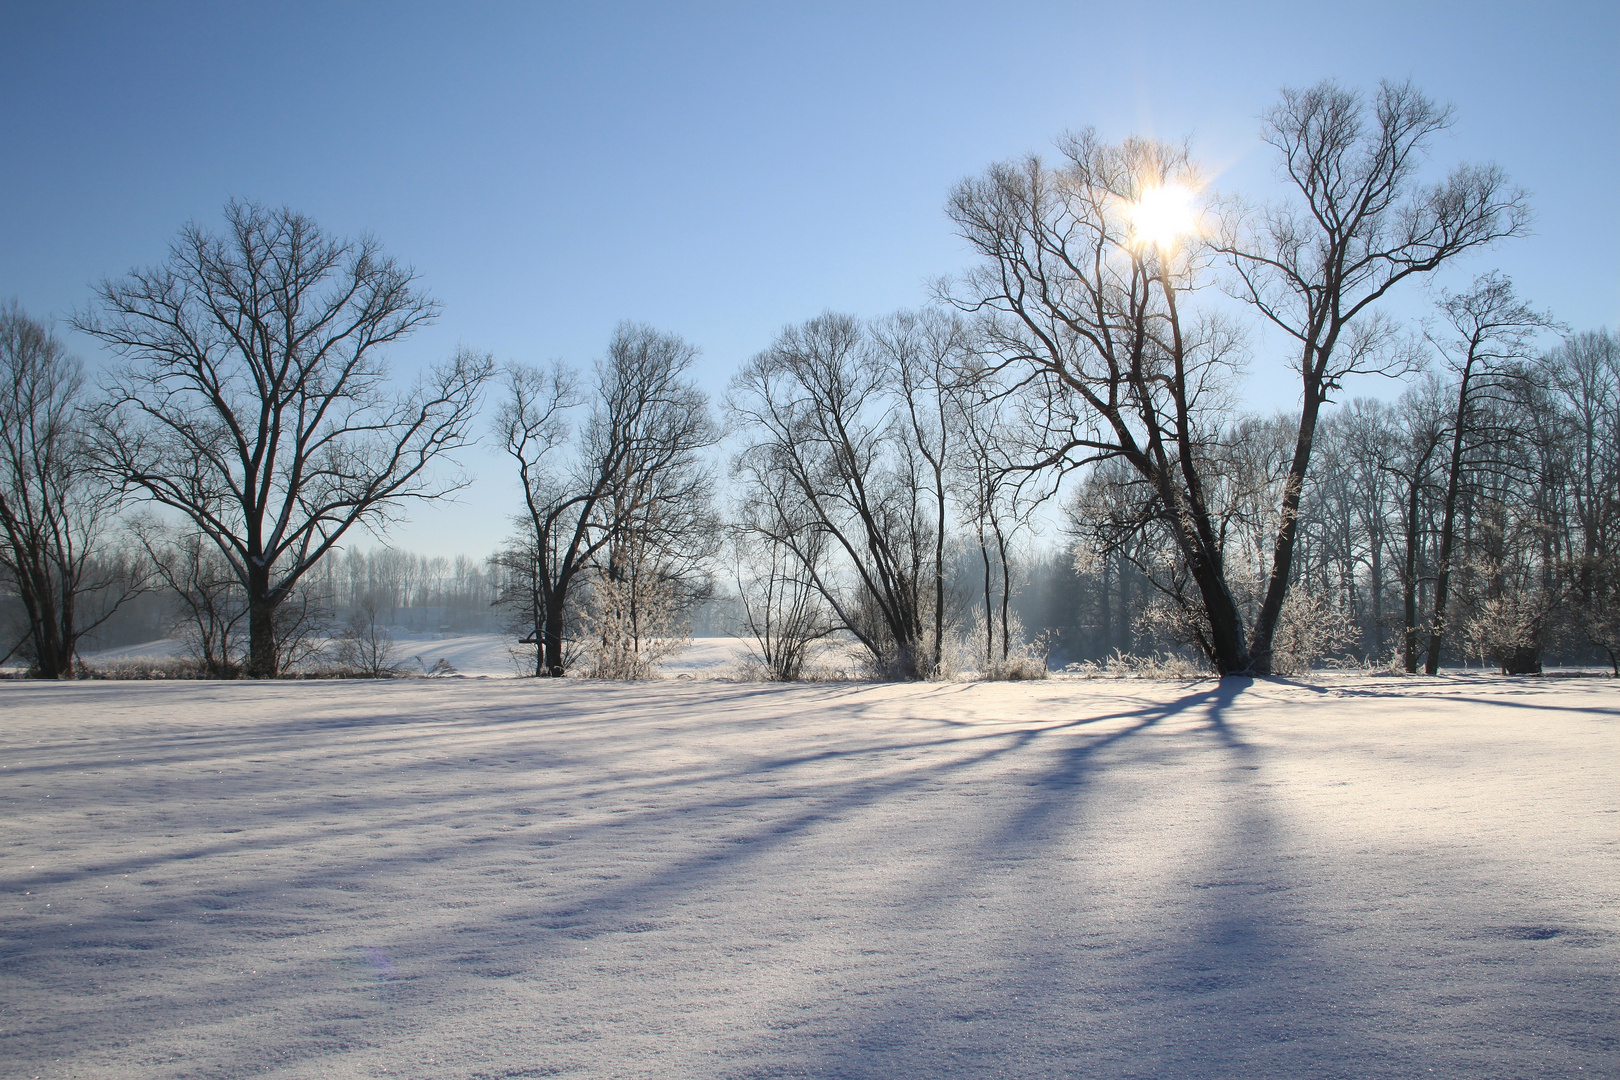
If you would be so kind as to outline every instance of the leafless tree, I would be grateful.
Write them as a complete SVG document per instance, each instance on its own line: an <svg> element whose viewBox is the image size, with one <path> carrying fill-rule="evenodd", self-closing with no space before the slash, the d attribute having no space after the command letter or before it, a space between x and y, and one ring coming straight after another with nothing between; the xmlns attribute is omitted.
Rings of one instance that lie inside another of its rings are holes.
<svg viewBox="0 0 1620 1080"><path fill-rule="evenodd" d="M974 360L958 371L950 388L951 420L959 430L952 464L960 511L978 551L981 570L980 588L985 615L985 671L992 671L997 665L996 628L1000 629L999 662L1005 664L1012 655L1013 554L1019 534L1031 528L1034 511L1053 493L1053 487L1040 483L1041 477L1018 467L1027 455L1031 426L1023 415L1027 400L1010 392L996 373ZM993 598L999 578L999 601Z"/></svg>
<svg viewBox="0 0 1620 1080"><path fill-rule="evenodd" d="M928 669L938 671L942 666L947 614L945 554L948 534L949 488L963 430L963 405L971 377L969 328L960 315L929 309L919 312L900 312L878 321L871 327L869 349L876 367L887 374L888 384L898 393L898 419L906 434L898 441L909 461L909 472L919 476L931 505L932 549L930 563L933 624Z"/></svg>
<svg viewBox="0 0 1620 1080"><path fill-rule="evenodd" d="M1354 493L1349 509L1362 540L1367 571L1367 627L1366 654L1377 661L1386 657L1385 635L1387 614L1384 607L1390 559L1398 549L1394 510L1397 500L1394 466L1400 438L1398 423L1393 408L1378 399L1356 398L1343 407L1336 419L1337 440Z"/></svg>
<svg viewBox="0 0 1620 1080"><path fill-rule="evenodd" d="M342 665L370 678L387 678L400 674L396 644L391 632L379 618L378 606L372 598L364 597L353 609L335 644L335 659Z"/></svg>
<svg viewBox="0 0 1620 1080"><path fill-rule="evenodd" d="M1449 435L1449 460L1443 497L1433 615L1424 673L1437 674L1448 617L1449 590L1456 537L1458 500L1464 476L1465 456L1483 441L1505 450L1505 438L1491 438L1480 418L1489 413L1479 407L1481 398L1501 397L1504 382L1519 381L1537 335L1555 325L1550 316L1536 310L1518 298L1509 279L1495 272L1478 278L1467 293L1444 295L1440 304L1448 327L1445 333L1429 336L1454 378L1454 400Z"/></svg>
<svg viewBox="0 0 1620 1080"><path fill-rule="evenodd" d="M1208 659L1224 674L1251 669L1241 612L1227 580L1222 546L1198 460L1219 433L1228 377L1241 356L1239 338L1225 324L1184 315L1183 303L1207 265L1207 253L1194 235L1175 245L1161 244L1136 228L1137 208L1166 188L1198 189L1200 181L1185 148L1138 140L1110 147L1088 132L1060 141L1064 164L1051 168L1036 157L997 166L955 188L947 208L960 232L981 255L981 263L948 289L947 299L981 316L981 331L1017 384L1041 391L1046 445L1025 467L1071 469L1119 459L1141 476L1150 494L1136 505L1150 507L1176 548L1195 589Z"/></svg>
<svg viewBox="0 0 1620 1080"><path fill-rule="evenodd" d="M930 640L942 471L936 475L929 456L945 465L936 442L925 455L917 440L939 438L925 395L921 352L910 357L915 423L886 351L877 351L861 322L849 316L828 313L784 330L771 347L751 359L734 379L726 400L745 441L732 470L753 504L750 520L762 538L792 554L795 568L825 599L839 627L858 639L879 673L905 679L926 677L934 671L935 643ZM920 342L914 340L892 344L909 350Z"/></svg>
<svg viewBox="0 0 1620 1080"><path fill-rule="evenodd" d="M1451 113L1407 83L1382 83L1370 104L1358 93L1328 80L1307 89L1288 89L1264 120L1264 137L1281 155L1283 172L1298 192L1297 201L1231 217L1233 228L1219 243L1232 268L1234 292L1294 341L1303 401L1263 599L1255 619L1248 649L1254 671L1268 672L1270 644L1290 581L1303 489L1311 458L1320 410L1347 377L1358 373L1401 374L1411 362L1375 306L1402 281L1429 274L1461 253L1525 231L1529 218L1526 196L1495 166L1460 165L1438 184L1423 185L1418 177L1433 138L1452 123Z"/></svg>
<svg viewBox="0 0 1620 1080"><path fill-rule="evenodd" d="M410 500L439 499L466 481L434 478L432 467L465 444L491 360L463 349L401 396L391 393L381 352L435 316L436 305L416 290L413 272L382 254L375 239L335 240L302 214L234 201L226 206L226 232L218 236L193 223L182 230L163 264L100 284L98 310L75 318L76 327L102 341L126 362L108 378L109 402L98 414L95 444L103 468L127 488L188 517L226 557L247 595L249 629L248 675L272 678L289 661L277 652L276 614L311 568L356 524L384 528Z"/></svg>
<svg viewBox="0 0 1620 1080"><path fill-rule="evenodd" d="M754 640L756 657L775 681L796 682L806 674L814 650L837 629L824 598L815 585L815 577L825 556L826 534L807 528L791 532L792 545L775 534L771 508L783 505L783 500L746 500L733 530L737 586L744 628Z"/></svg>
<svg viewBox="0 0 1620 1080"><path fill-rule="evenodd" d="M704 553L718 541L711 510L712 480L701 453L719 439L705 396L686 379L697 351L679 337L627 322L616 329L604 360L597 365L588 416L576 432L569 420L584 403L574 376L565 368L512 367L507 373L507 395L495 423L504 446L517 464L526 497L519 544L514 548L532 558L534 573L521 576L533 589L524 599L534 627L537 673L561 678L569 666L568 622L577 599L575 586L592 575L651 575L674 588L677 604L689 604L699 597Z"/></svg>
<svg viewBox="0 0 1620 1080"><path fill-rule="evenodd" d="M0 567L14 583L28 619L27 633L0 655L0 664L20 652L28 656L41 678L71 677L80 641L142 587L141 574L110 554L105 543L114 500L95 474L87 450L83 417L84 381L80 362L67 354L58 339L14 301L0 307ZM90 597L99 597L99 612L86 608Z"/></svg>
<svg viewBox="0 0 1620 1080"><path fill-rule="evenodd" d="M240 579L212 541L195 529L175 535L157 519L145 516L133 522L133 531L149 559L155 575L179 607L178 629L189 653L211 678L235 678L240 674L246 650L241 639L247 607Z"/></svg>
<svg viewBox="0 0 1620 1080"><path fill-rule="evenodd" d="M1570 553L1575 617L1579 633L1607 655L1616 675L1620 677L1620 341L1608 330L1574 334L1536 364L1553 401L1565 419L1563 450L1569 461L1568 513L1564 531L1574 548Z"/></svg>

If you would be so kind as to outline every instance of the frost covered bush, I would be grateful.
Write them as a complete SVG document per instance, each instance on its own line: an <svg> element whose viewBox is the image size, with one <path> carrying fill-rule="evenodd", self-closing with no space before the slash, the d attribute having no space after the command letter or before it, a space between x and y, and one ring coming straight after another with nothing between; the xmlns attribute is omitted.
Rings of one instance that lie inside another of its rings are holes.
<svg viewBox="0 0 1620 1080"><path fill-rule="evenodd" d="M1065 674L1084 678L1192 679L1210 674L1208 664L1181 654L1166 652L1139 656L1116 649L1113 655L1100 661L1083 661L1069 665L1061 670Z"/></svg>
<svg viewBox="0 0 1620 1080"><path fill-rule="evenodd" d="M618 581L605 574L594 578L582 618L589 651L586 675L599 679L634 680L652 678L663 661L691 645L690 627L675 589L655 575L630 574Z"/></svg>
<svg viewBox="0 0 1620 1080"><path fill-rule="evenodd" d="M985 681L1022 681L1044 679L1049 676L1047 658L1052 648L1053 633L1045 630L1032 639L1026 638L1023 626L1016 616L1009 618L1005 632L1006 640L997 643L995 631L988 630L981 609L976 628L971 628L965 636L957 636L945 651L944 674L955 672L970 673L973 678Z"/></svg>
<svg viewBox="0 0 1620 1080"><path fill-rule="evenodd" d="M191 655L159 658L136 658L106 662L91 666L80 663L80 677L93 679L144 681L149 680L192 680L222 677L202 660Z"/></svg>
<svg viewBox="0 0 1620 1080"><path fill-rule="evenodd" d="M1279 675L1301 674L1318 666L1325 658L1346 653L1358 640L1361 631L1348 612L1329 603L1327 598L1299 587L1289 589L1283 605L1277 630L1273 638L1272 672Z"/></svg>
<svg viewBox="0 0 1620 1080"><path fill-rule="evenodd" d="M1540 674L1542 669L1540 655L1550 606L1539 593L1520 593L1484 600L1464 626L1463 635L1470 651L1497 664L1504 675Z"/></svg>

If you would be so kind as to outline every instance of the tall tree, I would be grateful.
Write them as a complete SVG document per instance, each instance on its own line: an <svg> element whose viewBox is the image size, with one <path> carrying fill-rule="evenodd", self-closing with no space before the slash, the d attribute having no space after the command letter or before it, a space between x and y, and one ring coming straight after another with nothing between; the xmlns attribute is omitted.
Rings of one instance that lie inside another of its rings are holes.
<svg viewBox="0 0 1620 1080"><path fill-rule="evenodd" d="M0 566L13 580L28 619L27 633L0 656L0 663L19 652L29 655L40 677L53 679L71 676L79 642L140 588L128 566L109 556L103 545L113 499L94 473L87 451L83 418L84 379L80 362L67 354L59 340L14 301L0 307ZM95 615L86 611L86 600L95 594L106 594Z"/></svg>
<svg viewBox="0 0 1620 1080"><path fill-rule="evenodd" d="M94 449L104 469L128 489L186 515L222 552L245 591L249 626L248 675L273 678L281 668L275 624L277 613L304 577L355 524L386 527L409 501L441 498L467 481L435 477L432 467L466 443L491 360L462 350L401 395L390 390L382 352L434 317L438 307L416 289L414 273L383 254L374 238L333 239L303 214L234 201L225 206L226 230L219 236L194 223L183 228L163 264L100 284L98 310L75 317L75 327L105 343L125 361L108 379L109 402L98 413Z"/></svg>
<svg viewBox="0 0 1620 1080"><path fill-rule="evenodd" d="M1410 367L1375 307L1401 281L1429 274L1464 252L1525 231L1529 218L1526 196L1495 166L1458 165L1442 182L1426 186L1418 178L1433 138L1452 124L1452 114L1407 83L1381 83L1370 104L1356 92L1328 80L1307 89L1284 89L1281 102L1264 117L1263 137L1280 153L1283 172L1297 191L1297 201L1233 217L1234 229L1219 242L1233 270L1234 293L1293 340L1302 396L1294 448L1274 541L1267 587L1249 639L1254 671L1269 672L1271 643L1290 581L1303 487L1310 464L1320 410L1348 376L1367 373L1398 374Z"/></svg>
<svg viewBox="0 0 1620 1080"><path fill-rule="evenodd" d="M997 166L956 186L947 211L982 260L947 292L948 300L980 316L982 332L1004 367L1018 372L1009 382L1041 390L1046 445L1025 467L1070 469L1121 459L1142 479L1151 496L1143 501L1170 536L1195 590L1181 595L1205 630L1199 637L1213 666L1224 674L1251 670L1243 616L1227 579L1223 541L1213 517L1201 459L1218 434L1227 378L1240 358L1240 340L1219 320L1190 318L1182 309L1208 263L1189 202L1202 184L1185 148L1134 139L1112 147L1088 132L1060 141L1064 164L1051 168L1036 157Z"/></svg>
<svg viewBox="0 0 1620 1080"><path fill-rule="evenodd" d="M898 392L897 417L906 434L897 442L911 460L911 471L923 481L913 489L925 489L931 506L932 550L929 555L933 621L928 669L937 672L942 666L946 625L946 550L950 476L961 432L961 387L970 354L967 323L957 314L930 310L919 312L900 312L875 322L870 333L870 351L879 371L887 372L889 385Z"/></svg>

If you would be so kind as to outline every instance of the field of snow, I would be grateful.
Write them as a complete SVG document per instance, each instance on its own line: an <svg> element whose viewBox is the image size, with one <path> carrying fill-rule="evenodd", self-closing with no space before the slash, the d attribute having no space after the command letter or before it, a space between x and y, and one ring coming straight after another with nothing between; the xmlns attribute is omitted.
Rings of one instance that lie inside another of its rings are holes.
<svg viewBox="0 0 1620 1080"><path fill-rule="evenodd" d="M395 660L406 672L417 673L431 669L439 658L448 661L458 674L486 677L517 677L518 671L512 656L509 639L499 634L451 634L419 633L396 627L391 630ZM663 666L667 674L714 674L748 656L749 641L734 637L695 638L690 647ZM179 639L169 638L120 648L88 653L83 658L92 668L184 655L184 643Z"/></svg>
<svg viewBox="0 0 1620 1080"><path fill-rule="evenodd" d="M0 1076L97 1078L954 1077L1515 1077L1620 1075L1620 690L1607 680L1344 678L1329 680L780 686L679 679L639 685L469 678L386 682L0 684Z"/></svg>

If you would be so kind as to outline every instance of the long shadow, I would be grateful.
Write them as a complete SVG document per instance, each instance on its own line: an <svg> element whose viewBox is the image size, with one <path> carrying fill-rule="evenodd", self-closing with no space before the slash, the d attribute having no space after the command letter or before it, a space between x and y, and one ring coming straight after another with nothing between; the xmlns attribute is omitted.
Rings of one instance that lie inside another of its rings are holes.
<svg viewBox="0 0 1620 1080"><path fill-rule="evenodd" d="M1066 1076L1239 1075L1226 1073L1135 1071L1153 1058L1151 1038L1134 1049L1135 1064L1107 1061L1106 1045L1072 1020L1107 1005L1091 999L1099 991L1093 975L1075 973L1098 946L1087 928L1053 923L1044 898L1025 909L997 913L1009 929L993 951L993 966L974 975L958 974L942 984L898 989L841 1024L834 1046L823 1051L808 1047L766 1067L745 1066L724 1075L739 1078L785 1074L789 1063L810 1076L848 1078L905 1075ZM915 882L908 910L921 925L950 925L963 911L961 897L993 896L979 879L988 867L999 866L1009 873L1045 873L1064 851L1063 839L1084 817L1094 789L1111 768L1157 763L1185 752L1140 741L1174 719L1204 717L1205 723L1191 730L1213 734L1222 751L1245 756L1253 751L1232 729L1226 715L1250 682L1228 678L1207 689L1109 716L1125 723L1107 732L1088 734L1089 729L1069 724L1024 734L1019 747L1048 753L1041 769L1029 775L1017 811L983 833L974 846L928 880ZM1055 935L1062 941L1054 953L1031 945ZM1215 931L1223 941L1242 934L1244 928L1228 926ZM1161 975L1162 979L1198 977L1179 970ZM1212 966L1195 958L1182 964L1195 968ZM1054 749L1048 736L1068 736ZM1123 759L1116 754L1129 745L1135 751Z"/></svg>
<svg viewBox="0 0 1620 1080"><path fill-rule="evenodd" d="M1452 975L1433 941L1400 928L1393 944L1335 921L1345 916L1311 857L1278 821L1282 810L1266 785L1272 755L1247 739L1232 715L1252 681L1227 679L1216 689L1177 701L1165 711L1199 716L1202 747L1163 750L1136 746L1136 764L1161 756L1205 757L1207 781L1232 793L1202 832L1209 856L1159 899L1164 909L1133 912L1128 931L1091 932L1083 921L1003 888L1007 932L980 951L996 959L994 968L896 987L878 1001L861 1004L854 1029L786 1061L811 1076L844 1078L925 1075L1224 1078L1309 1076L1347 1080L1410 1075L1417 1060L1454 1075L1547 1075L1620 1052L1620 1037L1596 1034L1615 1019L1612 1005L1581 1008L1593 1025L1579 1031L1568 1015L1568 1002L1597 1000L1602 960L1553 967L1567 987L1499 967L1509 1004L1449 1014L1442 988L1412 981ZM1131 761L1100 759L1103 740L1064 749L1025 805L966 861L971 867L1023 859L1036 866L1057 857L1063 829L1083 816L1073 804L1090 796L1107 770ZM937 926L963 914L956 883L947 877L918 889L915 920ZM1490 933L1552 939L1561 932L1555 919L1548 930L1510 926ZM773 1069L748 1066L726 1074L737 1078L773 1075ZM1560 1045L1581 1055L1552 1063ZM1145 725L1109 735L1112 741L1147 730ZM1535 1006L1550 995L1566 1004Z"/></svg>
<svg viewBox="0 0 1620 1080"><path fill-rule="evenodd" d="M474 930L475 937L490 937L489 948L499 950L519 939L532 946L535 931L574 938L615 932L614 915L638 910L649 889L659 889L664 905L729 875L832 818L871 805L1023 747L1049 731L1071 729L1128 714L1110 714L1045 725L1033 731L1013 729L943 740L937 737L869 742L841 751L843 758L956 745L971 746L972 752L941 764L906 767L878 780L860 778L792 796L798 812L789 815L771 814L749 835L735 836L685 857L665 861L650 880L645 877L567 900L568 911L559 911L556 904L535 903L503 915L504 927L461 925L440 936L440 941L379 942L392 949L408 946L429 953L466 952L469 941L453 936ZM104 948L141 939L154 944L149 931L171 919L193 922L198 918L188 896L149 906L138 928L121 912L83 918L70 932L60 929L32 936L7 951L8 966L40 952L72 951L78 942ZM261 873L250 887L223 890L239 911L276 907L272 902L284 889L352 876L353 870L329 865L309 868L298 876ZM728 811L781 800L781 793L703 799L699 790L695 803L650 816L670 818L684 810ZM434 864L466 850L466 841L452 840L375 861ZM826 761L824 754L765 762L765 769L790 772ZM719 783L723 789L736 772L724 771L687 782L705 790ZM172 861L226 852L224 844L167 856ZM171 949L184 938L183 931L156 940ZM308 725L288 725L283 737L309 733ZM131 861L149 870L157 860L149 854ZM586 832L606 826L569 824L569 831ZM593 918L580 920L578 906L583 899ZM290 972L293 984L315 972ZM118 871L116 864L97 869L100 875ZM522 841L514 838L503 845L521 850ZM722 813L733 827L735 813ZM375 812L375 800L365 808Z"/></svg>
<svg viewBox="0 0 1620 1080"><path fill-rule="evenodd" d="M1415 682L1403 685L1400 690L1383 690L1371 688L1314 684L1295 678L1284 677L1269 680L1277 684L1318 694L1325 697L1358 698L1410 701L1427 699L1451 703L1473 704L1565 713L1589 713L1604 716L1620 716L1620 706L1611 707L1544 704L1515 700L1506 696L1483 697L1443 692L1458 684ZM1515 693L1522 694L1548 692L1553 689L1569 689L1545 684L1515 684Z"/></svg>
<svg viewBox="0 0 1620 1080"><path fill-rule="evenodd" d="M371 797L354 811L364 819L319 836L286 837L270 850L378 829L407 844L368 857L370 872L397 875L406 894L443 865L471 881L494 881L513 902L499 913L443 914L442 925L355 925L346 946L358 959L367 945L399 967L372 978L388 1009L431 1011L444 995L500 985L489 980L528 976L582 943L682 926L688 907L723 886L773 889L768 861L827 826L953 779L970 786L979 768L1033 763L1012 814L988 830L957 875L1017 846L1034 859L1053 856L1053 839L1113 767L1200 752L1143 738L1175 718L1204 720L1191 731L1218 752L1223 782L1246 783L1267 761L1229 716L1251 684L1226 679L1211 689L1091 716L964 730L948 717L910 717L931 727L896 739L875 726L871 738L821 751L758 755L729 752L667 777L652 762L615 771L606 762L613 735L525 775L447 759L443 765L463 779L427 807L402 792ZM1088 954L1031 902L1011 913L1058 935L1050 956L1024 945L997 960L998 986L1025 989L1026 1001L955 1025L980 1032L1000 1024L1030 1036L1028 1058L997 1037L1001 1061L965 1052L938 1013L972 1014L964 985L893 991L843 1013L843 1050L788 1040L789 1055L820 1077L936 1074L1178 1076L1286 1075L1264 1065L1267 1053L1300 1067L1291 1075L1348 1076L1330 1043L1367 1038L1331 972L1313 975L1308 966L1318 944L1298 925L1296 869L1282 863L1263 795L1257 794L1228 815L1212 842L1211 868L1179 903L1197 929L1093 977L1076 975ZM185 929L164 928L165 919L199 919L192 896L173 897L136 927L117 913L86 919L78 928L15 939L0 960L18 976L33 955L54 954L61 963L97 963L129 944L156 944L158 953L186 946ZM219 924L245 923L255 913L281 919L268 930L292 933L300 918L278 894L305 885L332 891L358 879L354 853L316 851L302 868L274 852L275 868L228 890L214 889L243 913L203 916ZM420 837L412 830L465 809L480 818L524 805L565 807L587 793L623 804L623 813L552 823L546 837L476 822L463 837ZM621 881L590 880L578 858L560 896L526 896L508 887L513 878L543 874L556 840L620 858ZM300 962L276 985L254 989L251 1006L269 1011L292 1008L329 975L329 956ZM529 704L493 704L485 717L438 721L439 731L517 732ZM494 744L468 753L519 758L559 731L574 739L597 724L572 716L551 718L513 751ZM241 1010L242 999L203 980L183 992L201 1013ZM908 912L942 923L957 915L946 899L959 889L935 882ZM793 727L832 695L791 694L769 724ZM131 1039L162 1033L173 1021L160 1002L127 1018ZM665 708L638 708L642 734L705 699L694 693ZM562 767L585 767L593 774L536 796L536 783ZM867 758L882 768L882 775L825 776L826 767ZM295 1061L323 1061L325 1043L293 1038ZM582 714L622 698L610 689L569 706ZM676 734L724 728L727 722L687 716ZM711 1075L788 1075L739 1063L728 1071L717 1064ZM737 778L781 777L772 790L739 791ZM1086 1011L1114 1028L1088 1032L1069 1017ZM188 846L199 859L241 849L222 844ZM277 738L296 741L312 730L288 721ZM301 807L305 820L336 812L328 802ZM244 1064L221 1048L217 1076ZM1242 870L1250 863L1270 863L1267 876ZM878 695L872 706L893 710L894 697ZM1121 1048L1136 1054L1134 1063L1108 1056ZM837 692L842 709L861 691ZM894 760L905 752L925 755L914 763ZM1366 1075L1384 1075L1382 1059Z"/></svg>

